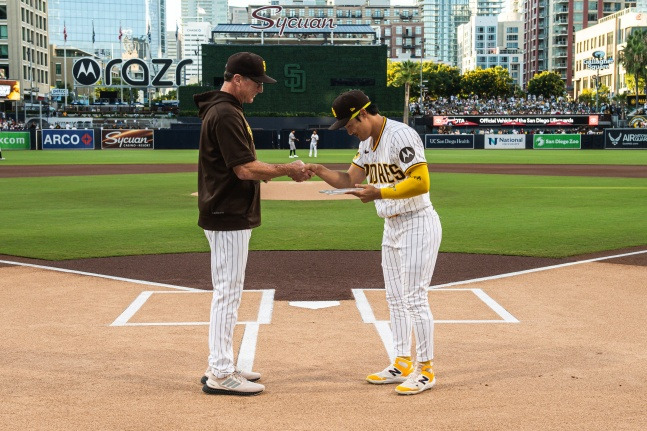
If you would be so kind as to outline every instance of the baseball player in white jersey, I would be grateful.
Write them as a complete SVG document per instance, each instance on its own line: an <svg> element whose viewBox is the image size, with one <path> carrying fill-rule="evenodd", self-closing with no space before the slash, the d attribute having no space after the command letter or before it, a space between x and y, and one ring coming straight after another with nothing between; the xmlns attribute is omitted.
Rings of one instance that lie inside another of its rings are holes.
<svg viewBox="0 0 647 431"><path fill-rule="evenodd" d="M200 137L198 169L198 202L199 212L198 225L203 229L209 243L211 252L211 270L213 289L210 318L208 367L201 380L204 392L209 394L254 395L264 391L264 385L254 382L262 377L258 372L238 369L234 361L233 337L242 296L249 245L252 230L261 224L260 193L260 181L286 175L297 181L307 180L312 176L301 161L295 161L289 164L268 164L257 160L252 131L245 118L243 111L243 103L252 103L257 95L263 93L264 85L277 82L266 74L265 61L258 55L248 52L240 52L230 56L225 67L224 82L220 90L194 95L202 123Z"/></svg>
<svg viewBox="0 0 647 431"><path fill-rule="evenodd" d="M331 131L345 126L348 133L360 138L359 150L347 172L333 171L321 165L309 165L309 169L335 188L359 188L349 193L358 197L364 203L374 201L378 215L385 219L382 246L382 265L396 360L382 371L367 376L367 381L374 384L399 383L395 391L401 394L417 394L435 385L435 376L432 368L434 320L428 303L427 289L430 284L436 261L442 236L440 220L429 199L429 175L422 142L418 134L409 126L383 117L365 94L357 89L339 95L333 103L333 114L338 120L330 127ZM416 340L416 361L411 359L412 330ZM361 184L366 179L368 184Z"/></svg>
<svg viewBox="0 0 647 431"><path fill-rule="evenodd" d="M290 150L290 153L289 158L296 158L298 157L296 153L296 146L295 141L296 141L300 140L295 136L295 130L292 130L289 135L288 138L288 142Z"/></svg>
<svg viewBox="0 0 647 431"><path fill-rule="evenodd" d="M318 136L317 130L313 130L312 134L310 138L310 148L309 157L312 157L314 151L314 156L316 159L317 155L317 149L319 138L319 134Z"/></svg>

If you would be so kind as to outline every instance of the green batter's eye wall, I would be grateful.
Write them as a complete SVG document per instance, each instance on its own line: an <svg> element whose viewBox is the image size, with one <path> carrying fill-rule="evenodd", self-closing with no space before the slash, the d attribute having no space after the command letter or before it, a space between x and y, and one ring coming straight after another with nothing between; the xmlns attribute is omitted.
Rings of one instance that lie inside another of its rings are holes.
<svg viewBox="0 0 647 431"><path fill-rule="evenodd" d="M203 45L201 63L203 87L179 87L180 111L186 114L196 110L192 100L192 94L220 88L227 58L234 53L241 51L251 51L261 56L266 60L267 74L277 80L277 84L266 84L262 95L258 96L253 103L245 105L245 111L247 116L331 116L331 105L336 96L342 92L351 89L361 89L377 104L381 112L389 115L402 116L403 108L404 87L396 88L386 86L387 46L351 46L249 45Z"/></svg>

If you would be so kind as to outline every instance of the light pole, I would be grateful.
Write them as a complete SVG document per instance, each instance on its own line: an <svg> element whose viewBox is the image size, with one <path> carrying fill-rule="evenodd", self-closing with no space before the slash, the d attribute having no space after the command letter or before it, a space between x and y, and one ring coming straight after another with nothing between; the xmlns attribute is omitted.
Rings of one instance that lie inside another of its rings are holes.
<svg viewBox="0 0 647 431"><path fill-rule="evenodd" d="M600 72L600 68L599 65L597 69L596 86L596 113L599 113L599 97L600 79L600 75L599 77Z"/></svg>
<svg viewBox="0 0 647 431"><path fill-rule="evenodd" d="M420 97L419 102L420 108L422 111L423 97L423 68L424 46L424 39L421 38L421 42L420 63Z"/></svg>

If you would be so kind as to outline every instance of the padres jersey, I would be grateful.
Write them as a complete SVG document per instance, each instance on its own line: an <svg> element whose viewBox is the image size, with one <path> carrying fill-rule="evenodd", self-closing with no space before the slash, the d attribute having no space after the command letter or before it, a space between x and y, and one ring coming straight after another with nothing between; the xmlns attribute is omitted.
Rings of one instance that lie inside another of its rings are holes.
<svg viewBox="0 0 647 431"><path fill-rule="evenodd" d="M404 180L411 168L426 162L423 143L415 130L400 122L389 120L385 116L381 134L375 143L371 137L359 143L359 150L352 163L365 171L367 182L377 188L390 187ZM424 194L404 199L380 199L374 200L378 216L385 218L413 211L417 211L432 206L428 192Z"/></svg>

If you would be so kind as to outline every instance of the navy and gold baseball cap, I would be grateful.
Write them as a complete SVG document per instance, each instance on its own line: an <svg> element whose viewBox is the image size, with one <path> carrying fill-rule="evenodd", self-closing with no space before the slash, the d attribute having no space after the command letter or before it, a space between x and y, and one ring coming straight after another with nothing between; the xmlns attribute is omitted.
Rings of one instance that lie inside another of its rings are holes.
<svg viewBox="0 0 647 431"><path fill-rule="evenodd" d="M262 57L256 54L249 52L240 52L230 56L227 61L225 68L225 71L233 74L238 74L259 83L276 83L276 80L266 75L266 64Z"/></svg>
<svg viewBox="0 0 647 431"><path fill-rule="evenodd" d="M370 99L360 90L350 90L338 96L334 101L332 105L332 112L337 121L329 127L329 130L336 130L346 125L348 121L356 117L362 109L368 107L371 103Z"/></svg>

